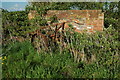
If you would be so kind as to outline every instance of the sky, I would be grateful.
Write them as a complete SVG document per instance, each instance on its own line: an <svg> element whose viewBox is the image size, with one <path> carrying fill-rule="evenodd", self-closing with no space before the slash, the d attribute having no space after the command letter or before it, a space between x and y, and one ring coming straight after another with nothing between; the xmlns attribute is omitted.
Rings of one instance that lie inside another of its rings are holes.
<svg viewBox="0 0 120 80"><path fill-rule="evenodd" d="M25 2L2 2L2 8L7 10L10 11L20 11L25 10L25 6L29 3L26 1L27 2L23 1Z"/></svg>

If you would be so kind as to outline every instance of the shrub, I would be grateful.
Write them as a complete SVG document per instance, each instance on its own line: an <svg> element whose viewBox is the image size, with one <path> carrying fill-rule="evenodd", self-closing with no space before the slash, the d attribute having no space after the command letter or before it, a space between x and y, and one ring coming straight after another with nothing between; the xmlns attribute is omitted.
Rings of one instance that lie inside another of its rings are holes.
<svg viewBox="0 0 120 80"><path fill-rule="evenodd" d="M2 57L6 56L8 58L5 60L3 60L3 78L118 78L120 73L119 72L119 59L118 54L119 56L118 49L118 33L112 28L108 28L108 29L102 32L97 32L93 34L84 34L86 33L80 34L76 33L72 34L68 32L66 38L71 38L67 41L72 40L72 42L69 42L68 46L67 47L63 49L62 54L60 54L59 48L54 52L47 52L42 51L39 53L36 52L30 42L17 42L4 46L3 47L3 53L7 52L5 53L7 54ZM81 61L81 60L77 62L75 60L80 57L75 57L73 52L71 56L71 53L70 48L73 48L79 52L83 51L86 56L84 57L88 60L86 61ZM95 54L95 61L92 61L91 59L93 54L94 56Z"/></svg>

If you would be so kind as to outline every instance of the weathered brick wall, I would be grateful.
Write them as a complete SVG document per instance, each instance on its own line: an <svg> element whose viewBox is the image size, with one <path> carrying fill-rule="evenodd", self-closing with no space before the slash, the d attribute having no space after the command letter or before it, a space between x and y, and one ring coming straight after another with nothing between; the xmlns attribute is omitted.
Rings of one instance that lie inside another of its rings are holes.
<svg viewBox="0 0 120 80"><path fill-rule="evenodd" d="M48 18L54 15L56 15L57 16L59 20L67 20L71 19L75 22L81 23L80 24L80 25L76 27L76 26L74 27L76 28L75 31L79 32L84 29L88 30L89 32L93 32L93 30L102 31L103 30L104 22L104 13L100 10L49 10L47 13L46 17ZM74 25L72 26L77 25L76 23L71 22L71 24ZM67 24L66 27L68 27Z"/></svg>
<svg viewBox="0 0 120 80"><path fill-rule="evenodd" d="M89 32L92 32L96 30L98 31L102 31L103 30L104 22L104 12L103 14L102 10L49 10L45 16L46 16L46 19L49 19L51 16L56 15L58 18L60 23L61 22L69 20L73 20L70 22L65 24L65 28L69 27L68 24L72 24L75 29L75 31L80 32L85 29ZM31 19L35 17L36 13L36 11L30 11L29 15L28 13L28 18Z"/></svg>

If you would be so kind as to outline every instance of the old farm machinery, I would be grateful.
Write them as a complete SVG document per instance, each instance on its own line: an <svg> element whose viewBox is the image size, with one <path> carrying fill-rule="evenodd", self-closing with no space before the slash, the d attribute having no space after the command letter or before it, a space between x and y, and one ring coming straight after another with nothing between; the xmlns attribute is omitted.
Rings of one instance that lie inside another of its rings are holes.
<svg viewBox="0 0 120 80"><path fill-rule="evenodd" d="M56 47L57 43L57 42L61 43L61 46L64 42L64 27L66 22L61 22L63 23L57 23L47 26L41 27L41 28L36 30L36 31L29 33L29 34L31 38L31 42L33 45L37 50L38 51L45 50L43 51L48 51L53 49L53 47Z"/></svg>
<svg viewBox="0 0 120 80"><path fill-rule="evenodd" d="M80 21L76 19L77 20L73 19L68 19L70 20L61 20L61 22L59 23L54 23L48 26L41 27L41 28L36 30L36 31L29 33L29 34L31 38L31 42L38 51L42 51L40 50L42 49L46 51L48 51L54 48L55 47L56 49L58 44L60 47L60 51L62 51L62 48L65 47L66 43L65 41L66 41L65 35L64 33L66 30L67 27L69 29L71 28L68 23L72 23L71 22L74 24L81 25L80 23L81 23ZM73 26L72 28L74 32L76 30ZM74 33L70 30L68 31L72 33Z"/></svg>

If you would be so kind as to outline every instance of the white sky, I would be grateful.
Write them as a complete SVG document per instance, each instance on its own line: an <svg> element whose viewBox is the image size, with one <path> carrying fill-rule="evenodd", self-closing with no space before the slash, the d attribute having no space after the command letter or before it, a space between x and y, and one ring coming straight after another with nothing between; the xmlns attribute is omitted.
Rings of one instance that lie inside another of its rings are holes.
<svg viewBox="0 0 120 80"><path fill-rule="evenodd" d="M28 0L1 0L1 2L28 2Z"/></svg>

